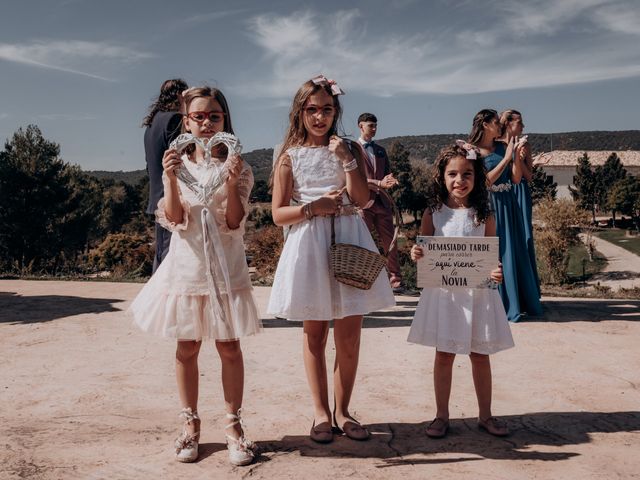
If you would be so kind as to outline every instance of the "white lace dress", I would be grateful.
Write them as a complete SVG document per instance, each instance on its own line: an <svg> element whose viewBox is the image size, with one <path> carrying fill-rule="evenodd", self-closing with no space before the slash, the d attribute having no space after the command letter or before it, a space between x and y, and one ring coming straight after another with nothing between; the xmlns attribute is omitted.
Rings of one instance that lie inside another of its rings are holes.
<svg viewBox="0 0 640 480"><path fill-rule="evenodd" d="M440 351L458 354L468 354L472 352L482 354L491 354L513 347L514 343L502 301L497 289L463 289L425 288L422 292L411 327L408 338L409 342L435 347ZM441 209L433 213L434 236L485 236L485 224L476 226L474 220L475 210L471 208L465 209L452 209L443 204Z"/></svg>
<svg viewBox="0 0 640 480"><path fill-rule="evenodd" d="M166 218L164 208L164 198L159 201L156 215L158 223L173 232L168 254L154 274L131 304L129 311L133 314L135 324L144 331L181 340L199 340L204 339L231 340L258 332L261 328L258 312L253 296L246 260L243 236L245 222L249 209L248 201L253 182L253 176L250 166L244 163L239 183L239 191L245 214L238 229L231 230L227 225L225 215L227 199L226 185L221 186L214 194L202 200L179 179L178 183L184 212L183 220L177 225ZM211 165L193 162L182 156L185 166L201 186L205 185L212 176L219 173L222 164L214 158ZM164 175L165 188L167 179Z"/></svg>
<svg viewBox="0 0 640 480"><path fill-rule="evenodd" d="M353 315L361 315L395 305L395 300L384 268L370 290L362 290L337 282L330 271L329 262L329 250L331 243L331 217L317 217L292 225L282 251L275 276L268 308L270 314L293 320L331 320ZM294 183L292 199L302 204L318 199L328 191L340 189L346 185L346 176L341 163L326 147L295 147L286 151L291 159ZM336 242L355 244L373 251L378 251L362 217L357 214L339 216L335 218ZM344 204L350 202L345 194Z"/></svg>

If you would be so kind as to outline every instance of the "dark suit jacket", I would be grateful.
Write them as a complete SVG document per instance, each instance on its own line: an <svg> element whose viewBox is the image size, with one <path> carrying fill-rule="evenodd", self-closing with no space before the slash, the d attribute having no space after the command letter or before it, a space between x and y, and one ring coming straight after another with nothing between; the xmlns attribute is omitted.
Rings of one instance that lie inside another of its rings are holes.
<svg viewBox="0 0 640 480"><path fill-rule="evenodd" d="M372 188L378 181L382 179L391 172L389 160L385 149L376 143L374 143L373 148L376 164L375 175L372 167L369 162L368 156L366 152L367 157L365 160L367 180ZM368 208L373 210L378 209L381 207L386 210L390 209L390 205L386 199L378 194L373 188L372 190L372 198L374 199L374 203Z"/></svg>
<svg viewBox="0 0 640 480"><path fill-rule="evenodd" d="M157 207L158 202L163 196L163 190L162 175L163 171L162 160L165 151L173 139L179 135L180 131L181 114L177 112L157 112L150 125L146 128L144 135L144 143L147 171L149 175L149 202L147 210L147 214L153 214Z"/></svg>

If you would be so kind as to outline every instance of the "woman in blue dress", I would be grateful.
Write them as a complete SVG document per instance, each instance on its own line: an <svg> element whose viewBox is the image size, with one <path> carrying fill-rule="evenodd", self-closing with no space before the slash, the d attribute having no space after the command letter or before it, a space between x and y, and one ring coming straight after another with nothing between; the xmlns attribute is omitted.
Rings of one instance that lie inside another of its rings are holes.
<svg viewBox="0 0 640 480"><path fill-rule="evenodd" d="M520 182L513 185L513 189L523 217L524 233L532 269L535 277L538 291L538 296L540 296L540 283L537 268L537 264L534 244L532 220L532 199L529 183L532 177L533 163L530 144L525 141L521 147L517 148L514 154L515 160L520 162L520 166L522 171L522 177ZM516 137L521 137L524 129L524 125L521 113L516 110L510 109L500 113L500 123L505 136Z"/></svg>
<svg viewBox="0 0 640 480"><path fill-rule="evenodd" d="M500 258L503 267L504 283L498 287L509 320L516 323L524 313L535 316L542 314L542 307L540 303L536 278L531 267L525 239L523 218L512 186L520 182L522 175L521 162L513 162L513 152L523 145L507 133L506 143L498 142L502 132L497 111L488 109L483 109L475 115L468 142L477 147L485 165L496 222L496 233L500 240Z"/></svg>

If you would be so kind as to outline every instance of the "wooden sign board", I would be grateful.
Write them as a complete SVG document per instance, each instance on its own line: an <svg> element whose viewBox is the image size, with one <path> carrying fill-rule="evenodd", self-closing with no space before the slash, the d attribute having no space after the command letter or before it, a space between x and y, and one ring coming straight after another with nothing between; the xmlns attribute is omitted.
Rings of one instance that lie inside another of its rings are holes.
<svg viewBox="0 0 640 480"><path fill-rule="evenodd" d="M495 288L495 284L490 279L490 272L499 266L499 237L447 237L417 236L416 243L423 248L424 255L417 263L417 286L421 288Z"/></svg>

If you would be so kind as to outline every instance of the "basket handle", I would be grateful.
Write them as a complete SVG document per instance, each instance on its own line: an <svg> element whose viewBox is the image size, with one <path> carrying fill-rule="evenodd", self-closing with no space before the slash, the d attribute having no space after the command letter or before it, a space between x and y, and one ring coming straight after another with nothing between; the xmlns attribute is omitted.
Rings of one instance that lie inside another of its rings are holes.
<svg viewBox="0 0 640 480"><path fill-rule="evenodd" d="M395 221L394 235L391 242L388 250L384 253L384 257L388 258L389 253L394 247L396 245L399 234L400 228L402 225L402 218L396 205L392 198L386 190L380 189L379 193L383 195L388 201L392 207ZM335 215L331 215L331 246L335 245Z"/></svg>

